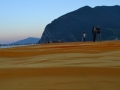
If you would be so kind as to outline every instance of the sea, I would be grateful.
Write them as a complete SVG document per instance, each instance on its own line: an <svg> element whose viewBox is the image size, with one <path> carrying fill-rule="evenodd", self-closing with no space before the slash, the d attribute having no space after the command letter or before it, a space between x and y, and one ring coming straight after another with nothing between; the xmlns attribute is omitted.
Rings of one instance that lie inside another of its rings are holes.
<svg viewBox="0 0 120 90"><path fill-rule="evenodd" d="M6 46L0 46L0 48L8 48L17 47L26 46L30 46L28 45L10 45Z"/></svg>

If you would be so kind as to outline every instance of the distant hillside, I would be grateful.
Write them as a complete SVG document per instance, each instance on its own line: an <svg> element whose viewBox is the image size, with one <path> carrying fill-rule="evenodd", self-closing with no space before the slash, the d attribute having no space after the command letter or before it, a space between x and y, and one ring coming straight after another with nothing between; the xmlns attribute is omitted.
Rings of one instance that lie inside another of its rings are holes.
<svg viewBox="0 0 120 90"><path fill-rule="evenodd" d="M25 44L32 43L36 43L41 39L39 38L30 37L22 40L17 41L11 44Z"/></svg>
<svg viewBox="0 0 120 90"><path fill-rule="evenodd" d="M93 26L95 26L99 25L101 27L102 33L102 39L105 40L112 40L117 38L120 39L120 6L116 6L118 5L114 6L99 6L92 8L88 6L86 6L72 12L66 14L54 20L49 24L46 27L43 33L41 38L38 43L44 43L48 41L56 41L61 40L67 42L75 41L80 40L81 42L81 34L82 32L86 32L87 36L87 41L91 41L92 39L92 33L91 31Z"/></svg>

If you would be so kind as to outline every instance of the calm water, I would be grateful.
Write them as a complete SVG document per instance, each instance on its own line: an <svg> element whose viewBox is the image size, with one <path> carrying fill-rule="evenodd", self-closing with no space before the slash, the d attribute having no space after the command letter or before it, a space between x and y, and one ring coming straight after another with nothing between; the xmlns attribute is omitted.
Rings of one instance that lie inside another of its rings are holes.
<svg viewBox="0 0 120 90"><path fill-rule="evenodd" d="M8 48L17 47L26 46L30 46L28 45L15 45L11 46L0 46L0 48Z"/></svg>

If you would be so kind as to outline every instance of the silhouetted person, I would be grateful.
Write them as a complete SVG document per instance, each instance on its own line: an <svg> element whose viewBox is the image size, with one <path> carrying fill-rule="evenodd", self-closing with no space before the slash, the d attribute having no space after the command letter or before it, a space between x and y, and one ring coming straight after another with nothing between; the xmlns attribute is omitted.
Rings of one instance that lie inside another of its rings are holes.
<svg viewBox="0 0 120 90"><path fill-rule="evenodd" d="M97 41L96 40L96 27L94 25L92 31L93 38L93 42Z"/></svg>
<svg viewBox="0 0 120 90"><path fill-rule="evenodd" d="M84 31L82 34L82 42L85 42L86 38L86 33Z"/></svg>
<svg viewBox="0 0 120 90"><path fill-rule="evenodd" d="M100 41L101 43L101 31L99 26L97 26L96 29L97 37L97 41Z"/></svg>

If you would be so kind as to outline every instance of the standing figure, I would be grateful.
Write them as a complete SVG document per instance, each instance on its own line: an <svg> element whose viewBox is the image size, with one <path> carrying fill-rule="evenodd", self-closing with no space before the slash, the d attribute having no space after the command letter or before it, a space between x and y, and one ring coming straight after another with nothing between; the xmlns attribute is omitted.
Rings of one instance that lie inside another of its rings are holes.
<svg viewBox="0 0 120 90"><path fill-rule="evenodd" d="M85 42L86 38L86 33L84 31L82 34L82 42Z"/></svg>
<svg viewBox="0 0 120 90"><path fill-rule="evenodd" d="M97 41L101 42L101 31L99 26L97 26L96 29L97 37Z"/></svg>
<svg viewBox="0 0 120 90"><path fill-rule="evenodd" d="M94 25L92 31L93 38L93 42L97 41L96 40L96 27Z"/></svg>

